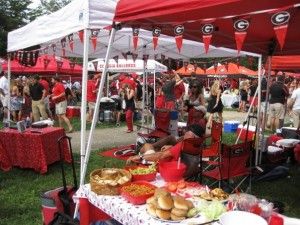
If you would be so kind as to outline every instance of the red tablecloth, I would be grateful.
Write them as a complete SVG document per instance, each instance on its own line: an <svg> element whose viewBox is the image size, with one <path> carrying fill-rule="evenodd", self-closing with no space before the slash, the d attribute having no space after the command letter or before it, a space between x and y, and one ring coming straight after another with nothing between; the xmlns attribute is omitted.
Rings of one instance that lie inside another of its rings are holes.
<svg viewBox="0 0 300 225"><path fill-rule="evenodd" d="M58 146L57 141L60 137L65 135L65 131L61 128L47 127L48 128L36 129L28 129L22 133L18 132L18 130L10 129L6 128L0 131L0 168L6 171L10 170L13 166L17 166L23 168L31 168L41 173L42 174L47 172L47 166L59 160L59 150ZM71 163L71 158L69 148L66 142L63 145L64 156L64 160Z"/></svg>

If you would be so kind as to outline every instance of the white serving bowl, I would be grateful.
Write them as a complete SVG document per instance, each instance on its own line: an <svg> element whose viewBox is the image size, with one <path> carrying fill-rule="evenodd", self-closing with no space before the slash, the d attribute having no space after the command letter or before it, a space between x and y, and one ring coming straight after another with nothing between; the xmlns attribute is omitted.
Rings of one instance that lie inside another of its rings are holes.
<svg viewBox="0 0 300 225"><path fill-rule="evenodd" d="M221 225L268 225L266 220L265 220L261 217L255 214L247 212L241 211L230 211L221 215L219 221Z"/></svg>

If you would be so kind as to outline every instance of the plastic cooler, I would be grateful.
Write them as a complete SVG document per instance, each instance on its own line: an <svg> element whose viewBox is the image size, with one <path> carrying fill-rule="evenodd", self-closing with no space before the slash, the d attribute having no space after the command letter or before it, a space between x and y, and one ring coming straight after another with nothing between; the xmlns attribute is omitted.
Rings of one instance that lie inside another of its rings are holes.
<svg viewBox="0 0 300 225"><path fill-rule="evenodd" d="M80 117L80 106L68 106L66 110L66 116L69 118Z"/></svg>
<svg viewBox="0 0 300 225"><path fill-rule="evenodd" d="M238 121L225 121L224 124L224 132L227 133L232 133L237 131L238 127L240 122Z"/></svg>
<svg viewBox="0 0 300 225"><path fill-rule="evenodd" d="M238 136L241 130L242 130L240 137L240 139L245 141L246 140L247 126L246 124L243 128L243 125L239 125L237 129L237 134ZM255 131L255 126L249 125L248 134L247 141L252 140L254 139Z"/></svg>

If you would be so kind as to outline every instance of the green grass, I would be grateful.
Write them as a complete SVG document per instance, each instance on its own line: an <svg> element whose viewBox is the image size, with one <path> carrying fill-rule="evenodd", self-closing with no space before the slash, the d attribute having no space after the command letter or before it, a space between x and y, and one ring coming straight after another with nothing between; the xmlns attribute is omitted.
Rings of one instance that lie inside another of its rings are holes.
<svg viewBox="0 0 300 225"><path fill-rule="evenodd" d="M48 173L44 175L40 175L32 170L27 170L15 168L8 172L0 171L0 225L38 225L42 224L41 211L40 194L44 191L53 189L62 185L60 167L58 163L56 163L48 167ZM271 200L282 201L285 205L285 215L295 217L299 217L300 213L300 177L299 168L295 166L291 168L290 175L289 177L270 182L253 183L252 193L259 197ZM105 167L124 167L124 161L123 161L101 157L97 154L102 150L98 150L91 153L91 154L88 166L87 175L95 169ZM223 143L233 143L235 140L235 134L223 134ZM77 173L78 175L80 166L79 163L80 159L78 154L74 154L76 163ZM71 174L70 166L66 166L67 168L68 174ZM87 176L86 182L89 181ZM70 177L67 178L70 182Z"/></svg>

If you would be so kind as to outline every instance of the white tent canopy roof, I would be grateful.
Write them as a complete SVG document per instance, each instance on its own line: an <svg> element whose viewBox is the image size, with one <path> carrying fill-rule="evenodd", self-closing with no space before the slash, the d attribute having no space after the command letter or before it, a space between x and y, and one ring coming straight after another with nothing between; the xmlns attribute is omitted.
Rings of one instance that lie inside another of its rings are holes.
<svg viewBox="0 0 300 225"><path fill-rule="evenodd" d="M114 59L110 59L109 61L108 68L108 72L129 72L127 73L134 72L143 72L144 70L144 61L139 59L138 59L134 61L130 59L127 60L123 59L119 59L117 63ZM147 64L145 67L145 71L148 72L165 72L169 69L166 66L154 60L147 60ZM88 70L91 71L95 71L94 62L98 62L97 65L97 71L103 71L105 61L103 60L105 59L95 59L97 60L90 61L88 64Z"/></svg>
<svg viewBox="0 0 300 225"><path fill-rule="evenodd" d="M7 48L9 52L15 51L40 44L42 49L50 46L56 43L56 54L59 55L62 53L61 46L61 39L71 34L76 34L73 36L74 42L74 49L72 52L69 46L68 39L65 47L66 56L81 57L83 53L83 45L79 40L78 32L84 29L100 29L97 40L97 47L95 51L90 44L89 51L89 58L95 58L104 57L107 49L109 38L109 31L105 28L111 25L115 10L116 4L116 0L74 0L63 8L51 14L42 16L23 27L8 33L8 44ZM142 58L142 54L149 54L154 60L154 54L159 56L162 54L169 58L180 59L216 57L232 57L237 56L237 51L224 48L218 48L211 46L208 54L205 54L203 43L196 42L188 40L183 40L183 44L180 54L176 46L174 37L164 35L160 35L156 51L153 49L152 38L152 31L140 30L139 34L138 47L136 51L132 47L132 28L124 28L117 32L115 37L111 56L119 55L121 57L122 53L133 52L138 54L138 58ZM51 46L48 50L48 54L53 54L53 50Z"/></svg>

